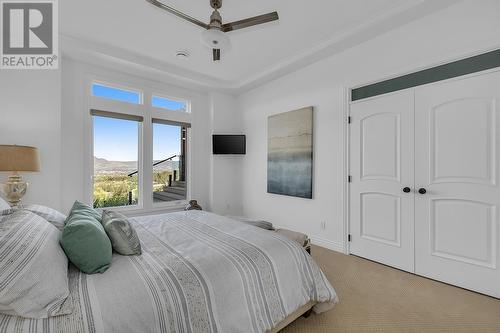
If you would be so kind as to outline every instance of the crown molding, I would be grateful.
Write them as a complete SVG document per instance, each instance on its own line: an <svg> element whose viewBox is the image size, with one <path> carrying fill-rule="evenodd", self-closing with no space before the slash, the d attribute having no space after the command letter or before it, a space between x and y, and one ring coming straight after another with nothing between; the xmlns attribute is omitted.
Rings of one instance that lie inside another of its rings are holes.
<svg viewBox="0 0 500 333"><path fill-rule="evenodd" d="M218 91L235 95L241 94L283 76L326 58L342 52L353 47L404 25L457 3L460 0L417 0L409 4L398 6L354 27L341 31L330 39L302 53L284 60L277 64L273 65L250 77L237 81L223 80L183 68L170 63L119 48L99 43L87 41L74 36L60 35L60 43L63 55L69 58L96 65L105 66L125 71L133 70L143 75L155 75L157 79L182 87L202 92Z"/></svg>

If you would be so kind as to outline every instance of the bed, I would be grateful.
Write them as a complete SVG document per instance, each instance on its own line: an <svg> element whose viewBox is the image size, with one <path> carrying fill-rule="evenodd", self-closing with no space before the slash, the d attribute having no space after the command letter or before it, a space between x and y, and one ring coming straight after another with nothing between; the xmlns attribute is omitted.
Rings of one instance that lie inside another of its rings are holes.
<svg viewBox="0 0 500 333"><path fill-rule="evenodd" d="M257 333L276 332L310 309L317 313L330 310L338 300L335 291L309 254L296 243L278 234L203 211L189 211L141 217L130 219L142 243L142 256L124 256L113 254L111 267L103 274L86 275L70 265L69 272L69 287L73 309L71 314L43 319L28 319L0 314L0 332L189 332L253 332Z"/></svg>

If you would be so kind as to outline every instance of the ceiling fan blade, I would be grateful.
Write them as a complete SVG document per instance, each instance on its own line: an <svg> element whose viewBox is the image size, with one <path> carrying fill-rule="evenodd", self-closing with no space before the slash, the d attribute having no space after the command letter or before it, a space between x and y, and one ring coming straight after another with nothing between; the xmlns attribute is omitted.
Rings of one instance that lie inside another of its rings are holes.
<svg viewBox="0 0 500 333"><path fill-rule="evenodd" d="M241 20L224 24L222 26L222 31L225 32L241 29L257 25L274 21L279 20L278 12L272 12L270 13L261 15Z"/></svg>
<svg viewBox="0 0 500 333"><path fill-rule="evenodd" d="M220 61L221 57L221 54L220 49L213 49L213 61Z"/></svg>
<svg viewBox="0 0 500 333"><path fill-rule="evenodd" d="M181 12L172 7L169 6L157 0L145 0L148 2L157 7L165 10L179 17L206 29L209 29L209 25L199 20Z"/></svg>

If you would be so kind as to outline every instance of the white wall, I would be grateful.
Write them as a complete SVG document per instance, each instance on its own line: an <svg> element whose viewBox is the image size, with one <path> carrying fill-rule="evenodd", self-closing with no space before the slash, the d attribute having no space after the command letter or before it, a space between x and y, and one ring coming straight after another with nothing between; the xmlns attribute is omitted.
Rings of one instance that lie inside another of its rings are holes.
<svg viewBox="0 0 500 333"><path fill-rule="evenodd" d="M345 122L343 115L345 89L397 75L476 53L500 47L500 1L490 0L475 1L468 0L414 22L369 41L335 56L323 60L244 94L237 99L243 114L243 127L247 137L247 154L244 158L242 172L242 199L244 215L262 218L279 225L310 234L317 243L338 250L343 250L345 233L343 226L343 129ZM305 106L315 106L314 143L314 200L309 200L276 195L266 193L267 143L267 116L296 109ZM326 222L326 229L321 228L322 222Z"/></svg>
<svg viewBox="0 0 500 333"><path fill-rule="evenodd" d="M197 108L194 121L197 130L193 136L193 197L199 199L204 208L223 214L241 214L268 219L276 224L307 232L325 245L340 250L344 233L342 222L342 166L343 92L346 88L448 61L474 53L500 47L500 2L495 0L467 0L381 36L347 51L316 63L235 98L229 95L214 93L210 95L177 87L170 82L159 82L175 93L190 94L196 101ZM42 169L40 173L26 174L26 178L32 183L25 202L37 202L67 211L75 199L85 200L84 185L88 180L83 178L85 142L83 127L86 101L84 76L95 72L145 82L152 76L146 74L142 76L137 72L116 71L82 64L67 59L63 61L62 71L0 71L0 144L21 144L38 146L41 154ZM310 105L315 106L315 164L314 201L266 194L267 135L267 116ZM211 133L243 133L247 135L247 156L211 156ZM321 222L326 222L326 230L321 229Z"/></svg>
<svg viewBox="0 0 500 333"><path fill-rule="evenodd" d="M90 121L88 93L90 80L94 79L129 87L153 89L156 93L161 93L191 101L191 144L188 148L190 161L190 179L191 197L198 200L204 208L210 209L210 143L211 121L209 104L207 95L153 80L146 77L142 77L122 71L117 71L64 58L63 62L62 87L62 179L63 206L67 211L75 200L89 202L90 178L86 170L89 166L89 159L91 140L89 131ZM140 214L144 212L133 212L133 214Z"/></svg>
<svg viewBox="0 0 500 333"><path fill-rule="evenodd" d="M22 176L31 184L23 202L28 203L40 203L59 209L61 205L61 179L60 175L61 153L61 111L60 107L61 93L61 70L0 70L0 144L13 144L34 146L39 149L41 160L41 171L37 173L26 173ZM0 181L4 181L9 173L0 173Z"/></svg>
<svg viewBox="0 0 500 333"><path fill-rule="evenodd" d="M241 175L244 157L240 155L211 155L211 167L212 171L211 186L211 208L213 212L223 215L241 215L243 211L242 198L241 196L242 192L241 188L242 182ZM211 93L210 97L213 134L243 134L241 118L236 98L230 95L218 93Z"/></svg>

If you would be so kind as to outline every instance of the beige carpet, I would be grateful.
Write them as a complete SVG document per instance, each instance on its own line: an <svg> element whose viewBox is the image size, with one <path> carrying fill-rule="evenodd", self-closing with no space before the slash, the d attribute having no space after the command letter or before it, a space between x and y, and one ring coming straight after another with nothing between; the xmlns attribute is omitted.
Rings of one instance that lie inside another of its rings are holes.
<svg viewBox="0 0 500 333"><path fill-rule="evenodd" d="M320 266L339 295L340 302L332 311L319 315L312 315L308 318L300 318L282 331L283 333L302 332L463 332L500 332L500 300L489 297L407 273L357 257L345 255L318 247L313 247L313 256Z"/></svg>

